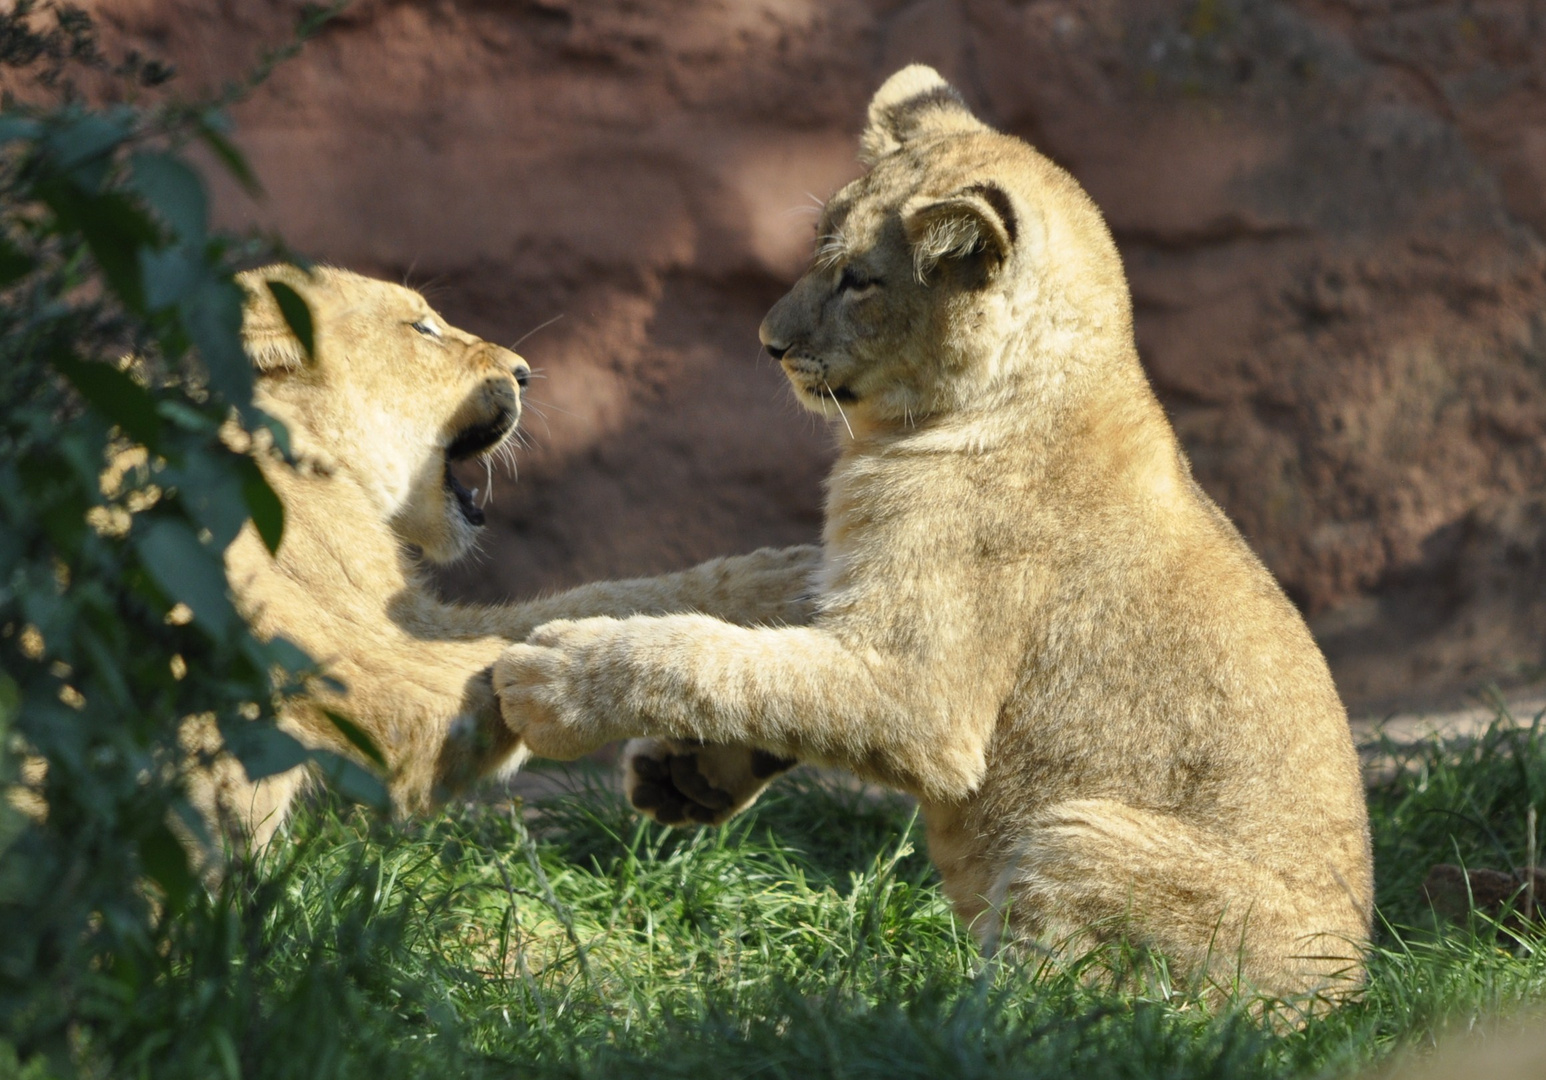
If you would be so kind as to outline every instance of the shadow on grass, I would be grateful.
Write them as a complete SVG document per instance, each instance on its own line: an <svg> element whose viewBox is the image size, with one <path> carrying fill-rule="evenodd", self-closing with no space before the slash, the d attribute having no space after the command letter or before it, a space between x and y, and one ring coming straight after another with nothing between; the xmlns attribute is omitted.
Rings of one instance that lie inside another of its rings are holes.
<svg viewBox="0 0 1546 1080"><path fill-rule="evenodd" d="M854 994L802 995L788 986L770 985L748 1000L674 1017L645 1037L619 1040L573 1058L565 1075L588 1078L752 1076L910 1080L1078 1077L1093 1080L1218 1080L1274 1074L1270 1038L1241 1017L1211 1022L1144 1001L1093 1005L1083 995L1026 996L1013 988L933 984L920 988L908 998L871 1002Z"/></svg>
<svg viewBox="0 0 1546 1080"><path fill-rule="evenodd" d="M853 875L869 871L879 854L894 850L906 839L911 850L899 860L896 872L901 879L921 884L934 874L923 843L922 826L909 799L803 769L777 780L753 807L722 828L696 827L666 828L644 821L620 795L599 781L583 781L576 792L541 801L535 826L543 840L577 865L594 866L605 874L624 856L667 859L684 845L708 843L725 850L744 850L762 855L774 850L815 884L845 887Z"/></svg>

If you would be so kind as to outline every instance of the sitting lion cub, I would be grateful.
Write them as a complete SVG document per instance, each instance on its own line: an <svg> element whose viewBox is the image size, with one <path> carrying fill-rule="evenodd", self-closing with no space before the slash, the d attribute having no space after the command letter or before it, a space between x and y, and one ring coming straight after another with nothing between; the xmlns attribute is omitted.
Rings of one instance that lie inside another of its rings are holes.
<svg viewBox="0 0 1546 1080"><path fill-rule="evenodd" d="M305 649L335 682L318 681L284 708L280 725L309 746L358 755L328 712L343 717L365 733L385 758L389 791L398 812L427 810L492 771L517 765L527 754L499 716L488 667L508 643L550 618L700 610L741 623L804 621L815 549L765 550L653 579L593 584L537 601L502 607L460 607L439 602L425 580L420 561L449 562L470 550L485 519L475 497L452 473L452 463L490 455L516 430L529 369L522 357L449 325L413 290L337 269L272 266L238 276L247 294L242 338L258 374L255 400L287 425L300 468L262 454L259 465L286 509L284 541L272 557L250 523L227 551L227 571L240 608L263 637L282 635ZM181 734L195 762L190 792L210 825L260 848L271 838L308 773L300 767L253 784L222 748L212 724L189 723ZM287 284L307 302L315 328L311 355L289 328L267 283Z"/></svg>
<svg viewBox="0 0 1546 1080"><path fill-rule="evenodd" d="M872 100L861 155L872 168L825 205L815 265L767 315L760 336L806 406L838 419L841 453L829 480L817 614L811 627L742 628L703 614L552 622L503 655L493 673L506 719L534 753L568 759L621 736L669 740L630 749L635 803L710 821L746 802L787 757L829 763L918 797L933 858L958 913L989 941L1002 929L1065 953L1120 934L1159 950L1203 982L1282 995L1346 991L1359 985L1371 911L1371 857L1359 767L1336 689L1303 621L1230 523L1198 487L1138 361L1121 261L1099 213L1072 178L1020 141L985 127L931 68L913 66L894 75Z"/></svg>

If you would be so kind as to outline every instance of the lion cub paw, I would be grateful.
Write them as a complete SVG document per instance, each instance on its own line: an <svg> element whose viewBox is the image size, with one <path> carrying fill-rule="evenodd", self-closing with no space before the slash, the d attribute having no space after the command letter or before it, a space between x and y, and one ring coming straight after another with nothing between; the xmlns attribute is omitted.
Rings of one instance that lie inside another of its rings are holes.
<svg viewBox="0 0 1546 1080"><path fill-rule="evenodd" d="M797 761L755 748L643 738L631 740L625 745L622 762L625 795L634 807L661 824L722 824L752 804L773 778L793 767Z"/></svg>

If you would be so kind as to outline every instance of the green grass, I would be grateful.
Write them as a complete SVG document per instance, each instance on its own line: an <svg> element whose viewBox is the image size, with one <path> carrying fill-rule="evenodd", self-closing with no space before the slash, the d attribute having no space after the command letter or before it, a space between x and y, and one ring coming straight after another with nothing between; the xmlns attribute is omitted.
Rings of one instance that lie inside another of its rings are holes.
<svg viewBox="0 0 1546 1080"><path fill-rule="evenodd" d="M1537 732L1497 729L1467 749L1423 748L1407 755L1407 769L1371 793L1382 926L1364 998L1295 1032L1273 1032L1240 1008L1210 1010L1146 977L1103 991L1065 971L987 965L952 916L923 853L919 826L902 800L879 800L797 775L778 785L755 809L723 830L667 830L643 823L602 789L560 798L527 815L518 807L472 806L431 821L393 828L328 803L302 813L287 844L258 871L234 876L212 902L228 913L220 939L196 943L197 967L96 1005L139 1039L122 1072L149 1076L570 1077L1133 1077L1334 1077L1352 1074L1404 1044L1428 1045L1445 1028L1546 998L1546 950L1541 937L1503 938L1483 918L1464 928L1436 924L1417 887L1432 862L1511 867L1527 861L1526 808L1546 796L1546 742Z"/></svg>

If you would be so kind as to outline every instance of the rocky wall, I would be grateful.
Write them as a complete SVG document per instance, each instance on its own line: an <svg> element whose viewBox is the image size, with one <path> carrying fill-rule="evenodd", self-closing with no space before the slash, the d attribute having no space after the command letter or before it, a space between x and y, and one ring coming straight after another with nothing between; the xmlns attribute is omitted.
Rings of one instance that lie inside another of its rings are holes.
<svg viewBox="0 0 1546 1080"><path fill-rule="evenodd" d="M457 595L524 595L597 577L657 571L728 551L815 538L830 436L795 405L754 334L762 313L798 273L810 248L814 205L856 173L855 138L868 96L889 71L915 59L936 65L993 124L1026 138L1074 173L1107 214L1131 276L1141 353L1199 475L1309 616L1354 707L1456 696L1491 679L1511 685L1536 679L1546 653L1546 5L1534 0L1029 0L442 0L361 0L235 112L238 135L268 193L255 203L224 184L218 201L226 224L272 226L307 255L425 287L453 322L519 348L539 370L518 479L499 476L484 553L447 580ZM177 62L183 92L219 85L284 37L299 8L286 0L96 0L108 37Z"/></svg>

